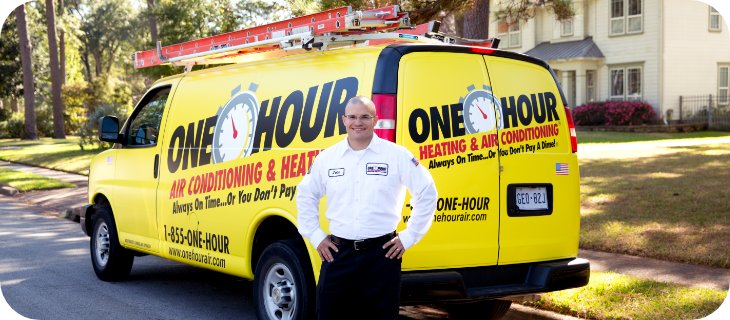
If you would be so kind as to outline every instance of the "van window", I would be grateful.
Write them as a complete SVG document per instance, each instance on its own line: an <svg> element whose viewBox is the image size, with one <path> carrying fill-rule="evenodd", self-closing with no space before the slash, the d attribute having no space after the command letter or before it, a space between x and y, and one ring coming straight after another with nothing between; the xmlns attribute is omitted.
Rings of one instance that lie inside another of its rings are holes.
<svg viewBox="0 0 730 320"><path fill-rule="evenodd" d="M164 90L159 92L136 114L129 127L128 146L156 145L160 125L165 106L169 95L169 90Z"/></svg>

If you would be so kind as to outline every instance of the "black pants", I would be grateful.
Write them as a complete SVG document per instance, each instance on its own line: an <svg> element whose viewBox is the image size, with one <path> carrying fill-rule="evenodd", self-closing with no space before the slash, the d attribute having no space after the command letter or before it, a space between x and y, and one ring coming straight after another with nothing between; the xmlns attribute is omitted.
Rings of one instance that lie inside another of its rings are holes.
<svg viewBox="0 0 730 320"><path fill-rule="evenodd" d="M389 259L384 256L390 248L386 249L381 248L387 240L380 243L375 243L366 250L356 250L352 247L339 247L339 252L331 251L334 259L331 263L323 262L320 273L317 289L317 309L318 319L398 319L401 282L401 259Z"/></svg>

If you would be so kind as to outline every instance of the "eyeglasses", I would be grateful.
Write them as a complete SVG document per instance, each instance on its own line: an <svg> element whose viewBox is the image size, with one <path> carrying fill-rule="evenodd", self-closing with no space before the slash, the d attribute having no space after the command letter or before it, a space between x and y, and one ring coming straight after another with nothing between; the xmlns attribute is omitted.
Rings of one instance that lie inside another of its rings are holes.
<svg viewBox="0 0 730 320"><path fill-rule="evenodd" d="M375 117L368 115L357 116L353 115L345 115L345 116L348 120L353 122L359 119L360 120L363 122L365 122L369 121Z"/></svg>

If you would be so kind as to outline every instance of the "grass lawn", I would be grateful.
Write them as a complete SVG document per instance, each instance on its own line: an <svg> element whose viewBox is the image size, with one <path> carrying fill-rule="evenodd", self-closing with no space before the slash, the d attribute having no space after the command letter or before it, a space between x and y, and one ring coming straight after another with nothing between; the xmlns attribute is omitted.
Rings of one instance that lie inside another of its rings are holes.
<svg viewBox="0 0 730 320"><path fill-rule="evenodd" d="M591 272L590 283L585 287L543 294L540 301L522 303L530 306L588 319L697 319L705 317L717 310L727 296L727 292L708 289L689 288L673 284L635 278L610 272Z"/></svg>
<svg viewBox="0 0 730 320"><path fill-rule="evenodd" d="M604 132L582 131L578 131L577 134L579 144L594 144L617 143L666 140L689 139L715 138L726 137L730 137L730 132L718 131L700 131L688 133L644 133L622 132Z"/></svg>
<svg viewBox="0 0 730 320"><path fill-rule="evenodd" d="M102 150L87 147L82 152L78 145L78 137L70 137L64 140L56 140L49 138L43 138L38 141L31 141L15 139L4 139L0 140L0 148L5 147L20 147L20 149L12 149L0 150L0 159L13 162L40 167L63 171L85 175L89 175L89 168L92 158Z"/></svg>
<svg viewBox="0 0 730 320"><path fill-rule="evenodd" d="M716 144L682 147L659 148L625 151L596 151L579 153L581 184L581 219L580 248L634 255L725 268L730 268L730 144Z"/></svg>
<svg viewBox="0 0 730 320"><path fill-rule="evenodd" d="M29 173L17 171L0 167L0 184L4 185L8 185L22 191L36 190L53 189L72 187L77 187L75 184L63 182L55 179L52 179Z"/></svg>

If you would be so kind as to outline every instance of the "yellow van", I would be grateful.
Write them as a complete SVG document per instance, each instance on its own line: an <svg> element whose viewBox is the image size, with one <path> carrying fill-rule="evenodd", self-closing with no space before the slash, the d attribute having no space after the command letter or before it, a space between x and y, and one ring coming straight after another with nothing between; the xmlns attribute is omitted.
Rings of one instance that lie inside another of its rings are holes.
<svg viewBox="0 0 730 320"><path fill-rule="evenodd" d="M130 272L135 255L148 254L253 280L256 311L260 319L306 319L314 315L315 288L321 263L316 251L297 231L296 188L320 151L344 139L346 132L341 118L347 101L358 94L373 98L380 118L375 134L408 148L432 174L439 192L436 216L428 234L403 256L402 305L442 303L455 318L475 312L496 319L506 313L512 300L527 300L541 293L583 286L589 281L589 261L577 258L579 230L579 173L575 132L566 100L551 68L543 61L520 54L480 47L402 43L345 48L284 56L186 73L157 81L146 93L123 126L112 116L100 120L99 139L115 143L115 147L93 158L89 179L89 206L80 224L90 238L92 263L97 276L104 281L123 280ZM411 210L406 200L398 230L404 230ZM320 220L326 232L328 223L323 213Z"/></svg>

